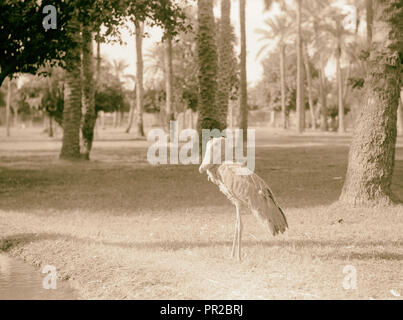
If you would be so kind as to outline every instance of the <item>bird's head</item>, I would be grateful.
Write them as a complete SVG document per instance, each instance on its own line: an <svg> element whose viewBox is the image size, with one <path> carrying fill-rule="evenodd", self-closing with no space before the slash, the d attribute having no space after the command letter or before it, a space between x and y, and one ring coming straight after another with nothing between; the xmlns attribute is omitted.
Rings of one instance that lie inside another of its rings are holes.
<svg viewBox="0 0 403 320"><path fill-rule="evenodd" d="M206 147L206 151L202 162L199 168L199 172L202 173L213 167L215 165L220 164L224 161L225 153L225 139L224 137L221 137L217 138L212 138L207 142Z"/></svg>

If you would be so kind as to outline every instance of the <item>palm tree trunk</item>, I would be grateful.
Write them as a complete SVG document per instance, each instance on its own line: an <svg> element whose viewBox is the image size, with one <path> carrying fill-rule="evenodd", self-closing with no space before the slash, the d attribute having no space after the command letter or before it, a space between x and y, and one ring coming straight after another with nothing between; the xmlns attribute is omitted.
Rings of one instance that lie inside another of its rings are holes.
<svg viewBox="0 0 403 320"><path fill-rule="evenodd" d="M398 111L398 119L400 130L400 135L403 136L403 89L401 89L400 96L400 101Z"/></svg>
<svg viewBox="0 0 403 320"><path fill-rule="evenodd" d="M305 125L305 110L304 87L303 62L302 53L302 22L301 20L302 0L297 0L297 24L298 28L297 39L297 93L296 104L297 126L297 130L300 134L304 131Z"/></svg>
<svg viewBox="0 0 403 320"><path fill-rule="evenodd" d="M165 78L166 100L166 124L168 129L170 126L170 121L174 119L173 100L173 82L172 49L172 39L171 35L167 32L164 42L164 64Z"/></svg>
<svg viewBox="0 0 403 320"><path fill-rule="evenodd" d="M221 0L221 17L218 44L218 81L217 102L217 106L219 110L219 114L221 119L220 121L226 128L227 124L228 110L230 91L232 59L232 55L233 49L230 35L232 31L231 26L230 14L231 10L231 4L230 0Z"/></svg>
<svg viewBox="0 0 403 320"><path fill-rule="evenodd" d="M336 62L337 68L336 73L337 71L337 76L338 96L338 131L339 133L343 133L345 132L344 121L344 115L343 94L343 86L342 79L340 62L341 58L341 46L339 45L337 49Z"/></svg>
<svg viewBox="0 0 403 320"><path fill-rule="evenodd" d="M51 115L49 115L49 137L53 137L54 136L53 125L53 116Z"/></svg>
<svg viewBox="0 0 403 320"><path fill-rule="evenodd" d="M216 98L217 90L217 50L215 38L215 34L216 30L215 25L213 7L213 2L210 0L198 0L198 32L197 36L198 44L198 51L199 73L198 79L199 81L199 100L198 111L199 111L197 123L199 134L202 138L202 129L209 129L211 130L216 129L220 130L223 129L224 124L221 123L221 118L219 115ZM206 142L200 139L200 147ZM201 153L203 151L201 147L200 149Z"/></svg>
<svg viewBox="0 0 403 320"><path fill-rule="evenodd" d="M247 68L246 66L247 62L246 39L246 0L240 0L239 9L240 7L240 24L241 42L240 65L240 87L241 91L240 100L240 127L243 131L243 141L245 142L247 138L248 116L247 93Z"/></svg>
<svg viewBox="0 0 403 320"><path fill-rule="evenodd" d="M340 198L340 201L352 204L371 205L388 204L395 199L391 190L391 185L395 161L397 110L400 96L401 70L402 66L399 55L399 45L403 40L403 25L399 22L403 21L403 10L395 10L401 4L401 0L376 0L377 9L373 27L373 39L368 64L369 70L366 77L364 86L365 94L365 103L357 120L354 135L349 154L349 160L346 178Z"/></svg>
<svg viewBox="0 0 403 320"><path fill-rule="evenodd" d="M74 160L80 158L80 135L81 113L82 93L81 89L80 54L80 50L79 46L76 46L67 53L66 64L66 77L64 91L63 127L63 132L62 147L60 155L60 159ZM77 20L73 20L71 23L71 28L75 37L79 38L80 26Z"/></svg>
<svg viewBox="0 0 403 320"><path fill-rule="evenodd" d="M143 58L142 45L144 29L144 23L136 20L135 23L135 29L136 51L136 88L137 86L136 95L136 130L136 134L142 137L144 136L143 117L143 96L144 92L143 83L143 71L144 67Z"/></svg>
<svg viewBox="0 0 403 320"><path fill-rule="evenodd" d="M311 70L309 62L309 58L306 45L304 45L303 50L303 55L305 68L306 76L307 76L308 92L309 108L310 112L312 129L316 130L316 119L315 115L313 98L312 89L312 77Z"/></svg>
<svg viewBox="0 0 403 320"><path fill-rule="evenodd" d="M281 100L282 117L283 125L282 123L283 129L287 129L287 125L288 121L287 122L286 97L286 84L285 75L286 71L285 50L285 44L281 44L280 47L280 70Z"/></svg>
<svg viewBox="0 0 403 320"><path fill-rule="evenodd" d="M6 110L6 134L8 138L10 135L10 117L11 99L11 78L8 78L7 81L7 91Z"/></svg>
<svg viewBox="0 0 403 320"><path fill-rule="evenodd" d="M370 47L372 40L372 34L373 34L372 30L373 26L373 0L366 0L366 16L367 34L367 44L368 48Z"/></svg>
<svg viewBox="0 0 403 320"><path fill-rule="evenodd" d="M97 47L96 54L96 85L97 89L99 89L101 74L101 43L99 39L97 37L96 43ZM103 129L105 129L105 115L103 110L99 111L99 116L100 122L98 128L99 126ZM97 35L99 36L99 30Z"/></svg>
<svg viewBox="0 0 403 320"><path fill-rule="evenodd" d="M69 68L66 72L66 78L64 92L63 128L63 134L62 147L60 157L62 159L80 159L80 133L81 111L81 86L79 65L75 63L69 66Z"/></svg>
<svg viewBox="0 0 403 320"><path fill-rule="evenodd" d="M321 103L320 112L320 127L321 131L327 131L328 129L328 124L327 99L327 95L325 87L325 75L324 68L323 57L321 54L320 59L320 68L319 72L320 80L319 82L320 88L319 87L320 93L320 105Z"/></svg>
<svg viewBox="0 0 403 320"><path fill-rule="evenodd" d="M89 160L89 157L92 146L94 135L94 129L96 121L95 102L95 90L94 75L93 56L92 35L91 30L87 27L83 27L82 36L83 40L82 55L82 65L83 87L82 86L83 94L83 103L82 107L83 111L83 121L81 130L82 134L81 149L81 154L84 159Z"/></svg>

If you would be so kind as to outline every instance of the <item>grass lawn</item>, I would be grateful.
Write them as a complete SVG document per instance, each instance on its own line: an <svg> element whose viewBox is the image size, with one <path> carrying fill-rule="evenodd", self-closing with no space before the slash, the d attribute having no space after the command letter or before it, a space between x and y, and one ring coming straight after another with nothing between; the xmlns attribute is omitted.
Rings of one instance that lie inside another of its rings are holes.
<svg viewBox="0 0 403 320"><path fill-rule="evenodd" d="M81 298L98 299L318 299L402 299L395 294L403 295L403 205L386 208L352 208L333 204L338 198L346 172L349 136L309 134L294 136L261 130L257 131L256 171L270 186L284 210L290 227L285 234L274 238L264 232L252 216L244 215L243 261L239 263L229 258L235 222L235 210L229 202L205 176L198 173L198 167L178 165L150 166L146 160L147 142L133 140L116 132L95 141L91 162L71 163L57 160L61 142L28 130L6 140L3 134L0 143L0 249L38 266L55 265L60 279L68 279ZM398 142L393 190L403 200L403 140ZM357 270L357 289L349 290L343 289L343 267L352 265Z"/></svg>

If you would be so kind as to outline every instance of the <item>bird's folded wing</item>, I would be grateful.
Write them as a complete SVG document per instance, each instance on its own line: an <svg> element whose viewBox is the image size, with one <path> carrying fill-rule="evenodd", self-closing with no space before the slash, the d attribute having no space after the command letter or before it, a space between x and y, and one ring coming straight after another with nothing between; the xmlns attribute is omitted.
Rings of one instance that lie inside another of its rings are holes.
<svg viewBox="0 0 403 320"><path fill-rule="evenodd" d="M235 199L247 207L255 216L264 227L268 228L273 235L284 232L288 226L285 215L282 210L277 204L271 191L267 184L260 177L255 174L247 175L237 175L235 171L239 168L237 164L230 165L221 165L217 173L220 175L221 181L229 191Z"/></svg>

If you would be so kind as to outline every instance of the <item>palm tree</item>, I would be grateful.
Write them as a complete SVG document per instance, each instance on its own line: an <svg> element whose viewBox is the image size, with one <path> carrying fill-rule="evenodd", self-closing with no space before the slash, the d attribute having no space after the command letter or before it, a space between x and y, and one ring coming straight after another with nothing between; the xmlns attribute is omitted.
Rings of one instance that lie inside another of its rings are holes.
<svg viewBox="0 0 403 320"><path fill-rule="evenodd" d="M248 118L247 92L247 70L246 65L247 61L246 40L246 0L240 0L239 6L240 22L240 35L241 42L240 65L240 127L243 131L243 141L246 141L247 136Z"/></svg>
<svg viewBox="0 0 403 320"><path fill-rule="evenodd" d="M305 125L305 114L304 91L304 67L303 58L302 35L302 0L295 0L296 4L296 12L297 34L297 39L296 43L297 49L297 89L296 106L297 128L298 132L301 133L304 131ZM283 10L286 10L286 1L282 0L264 0L265 4L266 10L270 9L270 8L274 2L278 2L281 6Z"/></svg>
<svg viewBox="0 0 403 320"><path fill-rule="evenodd" d="M98 28L97 34L95 38L96 42L96 68L95 77L96 91L98 90L100 82L101 72L101 64L102 60L101 55L101 44L100 35L100 31ZM105 128L105 122L104 111L100 110L102 111L99 111L100 124L103 129Z"/></svg>
<svg viewBox="0 0 403 320"><path fill-rule="evenodd" d="M353 139L350 149L347 173L341 196L339 201L351 204L371 205L388 204L395 200L391 190L391 185L395 161L397 111L399 102L402 64L399 49L403 39L403 11L401 7L401 0L374 0L377 9L374 17L373 32L377 36L372 39L370 54L368 60L368 72L365 80L364 89L365 93L364 104L357 119Z"/></svg>
<svg viewBox="0 0 403 320"><path fill-rule="evenodd" d="M297 92L296 105L297 125L297 129L299 133L303 133L305 126L305 110L304 87L304 72L303 58L302 35L302 0L297 0Z"/></svg>
<svg viewBox="0 0 403 320"><path fill-rule="evenodd" d="M221 123L216 102L217 84L217 52L215 36L215 25L213 9L213 4L211 0L198 0L198 27L197 36L198 44L199 82L199 106L198 129L201 137L201 130L204 129L224 129L225 124ZM206 141L200 141L201 147Z"/></svg>
<svg viewBox="0 0 403 320"><path fill-rule="evenodd" d="M258 41L266 41L273 39L277 39L279 47L280 69L281 106L282 110L283 122L283 128L286 130L288 121L287 122L286 98L286 80L285 82L286 74L286 53L285 55L287 41L293 33L292 27L292 23L289 19L286 14L267 19L265 22L269 30L263 29L256 29L256 32L263 36ZM270 42L262 46L257 56L259 56L269 47Z"/></svg>
<svg viewBox="0 0 403 320"><path fill-rule="evenodd" d="M317 61L317 67L319 71L319 75L320 117L320 127L321 131L327 131L328 127L327 120L328 116L327 105L327 94L326 87L327 89L325 70L326 62L329 58L328 37L323 34L321 27L323 17L327 15L326 11L329 7L331 2L330 0L318 0L314 1L305 1L303 7L304 21L306 25L304 33L304 40L306 44L309 42L306 35L308 30L313 30L313 34L311 40L316 52L314 55L314 61ZM309 72L307 72L307 80L309 80ZM309 83L308 85L308 95L309 93Z"/></svg>
<svg viewBox="0 0 403 320"><path fill-rule="evenodd" d="M142 137L144 136L143 117L143 97L144 93L143 82L143 71L144 67L143 58L142 45L144 30L144 22L136 20L134 22L135 28L136 58L137 56L136 63L136 110L137 130L136 134Z"/></svg>
<svg viewBox="0 0 403 320"><path fill-rule="evenodd" d="M313 95L312 73L311 68L309 55L306 41L304 41L303 44L303 57L308 88L308 96L309 108L310 112L312 129L316 130L316 120L314 108Z"/></svg>
<svg viewBox="0 0 403 320"><path fill-rule="evenodd" d="M373 14L374 16L373 7L373 0L365 0L366 10L366 16L367 36L367 46L370 47L372 41L372 37L373 31L372 33L373 23Z"/></svg>
<svg viewBox="0 0 403 320"><path fill-rule="evenodd" d="M10 110L12 90L11 81L12 81L11 78L8 78L7 81L7 89L6 108L6 134L8 138L10 135Z"/></svg>
<svg viewBox="0 0 403 320"><path fill-rule="evenodd" d="M92 35L91 30L88 26L84 26L82 33L83 44L82 49L82 87L83 121L81 129L82 134L81 149L81 154L84 159L89 160L89 155L92 148L92 144L94 135L94 129L96 120L95 103L95 86L94 77L93 54Z"/></svg>
<svg viewBox="0 0 403 320"><path fill-rule="evenodd" d="M341 60L344 47L344 42L343 40L344 36L349 34L348 30L343 27L342 21L345 16L333 10L329 15L333 23L323 23L321 26L322 29L332 36L335 41L334 55L336 59L336 72L338 95L338 116L339 120L338 127L338 132L341 133L345 132L344 121L344 112L343 89L343 81L341 69Z"/></svg>
<svg viewBox="0 0 403 320"><path fill-rule="evenodd" d="M403 90L402 88L400 95L400 101L398 111L398 119L400 130L400 135L403 136Z"/></svg>
<svg viewBox="0 0 403 320"><path fill-rule="evenodd" d="M220 122L226 125L227 123L227 119L229 99L231 88L232 64L233 48L231 19L230 21L231 4L230 0L221 0L221 17L219 34L218 45L218 82L217 103L220 115Z"/></svg>
<svg viewBox="0 0 403 320"><path fill-rule="evenodd" d="M71 33L74 35L77 45L73 47L67 52L66 63L66 77L64 91L63 127L63 132L62 147L60 155L61 159L80 159L80 135L81 113L81 104L82 92L81 88L80 47L78 44L81 42L80 35L80 24L74 16L70 22Z"/></svg>
<svg viewBox="0 0 403 320"><path fill-rule="evenodd" d="M169 122L175 118L174 113L174 103L173 80L173 68L172 45L172 36L170 32L166 32L164 42L164 67L165 79L166 101L166 115L167 119L166 120L167 128L169 128Z"/></svg>

